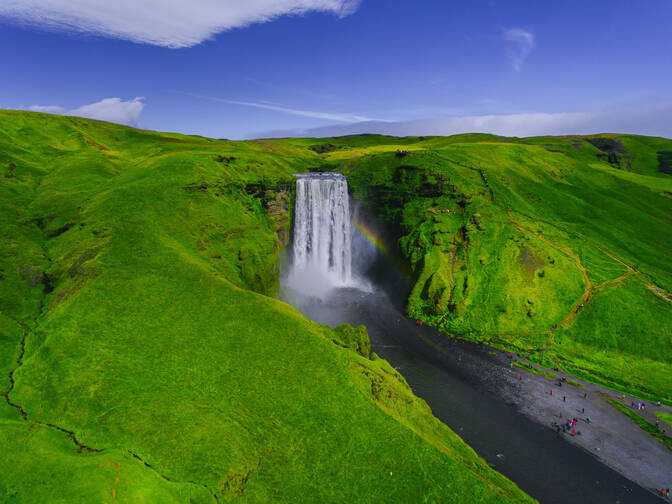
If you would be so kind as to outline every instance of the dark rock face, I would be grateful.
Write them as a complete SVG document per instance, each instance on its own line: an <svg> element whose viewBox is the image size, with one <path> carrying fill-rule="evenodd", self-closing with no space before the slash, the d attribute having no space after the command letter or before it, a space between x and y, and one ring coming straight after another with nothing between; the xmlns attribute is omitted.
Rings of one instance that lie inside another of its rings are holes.
<svg viewBox="0 0 672 504"><path fill-rule="evenodd" d="M611 138L586 138L585 140L600 150L607 153L626 153L627 151L623 145L621 141Z"/></svg>
<svg viewBox="0 0 672 504"><path fill-rule="evenodd" d="M606 160L610 164L620 169L621 167L621 159L627 156L628 152L623 145L621 141L611 138L589 138L585 140L603 152L596 155L602 159Z"/></svg>
<svg viewBox="0 0 672 504"><path fill-rule="evenodd" d="M658 167L659 171L666 174L672 175L672 151L658 151L657 154L659 166Z"/></svg>
<svg viewBox="0 0 672 504"><path fill-rule="evenodd" d="M236 160L236 158L232 156L228 156L218 155L215 157L215 161L219 163L228 164Z"/></svg>
<svg viewBox="0 0 672 504"><path fill-rule="evenodd" d="M70 229L75 224L72 222L68 222L70 223L67 223L61 227L50 233L48 235L49 238L53 238L58 236L64 233Z"/></svg>
<svg viewBox="0 0 672 504"><path fill-rule="evenodd" d="M31 287L35 287L41 284L44 286L44 293L47 294L53 291L54 287L52 278L44 272L33 268L29 266L26 266L17 268L17 271L22 280L26 282Z"/></svg>
<svg viewBox="0 0 672 504"><path fill-rule="evenodd" d="M329 143L325 143L323 144L313 145L309 147L309 149L319 154L323 154L337 150L342 149L343 147Z"/></svg>
<svg viewBox="0 0 672 504"><path fill-rule="evenodd" d="M261 182L262 183L248 184L245 187L245 192L249 195L257 198L265 210L267 215L273 222L275 226L276 237L283 248L288 247L290 240L290 229L291 225L289 217L294 187L294 182L281 182L271 185Z"/></svg>

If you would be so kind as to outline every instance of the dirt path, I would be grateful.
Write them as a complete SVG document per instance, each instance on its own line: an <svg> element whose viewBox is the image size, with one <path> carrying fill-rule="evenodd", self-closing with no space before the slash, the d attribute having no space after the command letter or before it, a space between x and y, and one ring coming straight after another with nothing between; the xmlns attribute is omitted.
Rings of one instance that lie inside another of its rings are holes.
<svg viewBox="0 0 672 504"><path fill-rule="evenodd" d="M585 289L581 297L576 301L567 317L550 329L550 335L548 341L544 344L544 348L550 348L554 345L553 332L557 327L562 327L566 329L571 325L578 312L588 302L594 291L594 289L584 266L582 265L580 257L570 250L545 238L542 234L518 224L512 216L510 210L506 210L511 223L521 231L532 234L541 241L558 250L567 256L574 260L576 267L581 273L585 287Z"/></svg>
<svg viewBox="0 0 672 504"><path fill-rule="evenodd" d="M554 346L554 332L559 328L566 330L572 327L578 314L585 305L590 301L597 290L609 285L617 284L622 282L631 276L640 273L627 263L581 235L581 238L595 247L610 258L626 267L627 269L626 273L614 279L603 281L593 285L588 276L587 271L583 265L579 256L567 248L551 241L546 238L540 233L526 227L516 222L511 213L510 209L507 209L507 214L510 220L510 223L523 232L532 234L541 241L558 250L567 256L574 260L577 269L581 272L585 286L585 290L579 299L575 302L567 316L561 321L548 330L536 331L524 333L496 334L492 336L502 337L513 336L511 337L539 334L548 331L549 337L540 348L529 350L526 357L533 351L537 352L547 350ZM668 300L672 302L672 298Z"/></svg>
<svg viewBox="0 0 672 504"><path fill-rule="evenodd" d="M119 483L119 472L120 468L119 464L111 460L110 461L110 465L111 463L114 467L116 472L116 478L114 484L114 486L112 492L112 499L116 499L116 490Z"/></svg>

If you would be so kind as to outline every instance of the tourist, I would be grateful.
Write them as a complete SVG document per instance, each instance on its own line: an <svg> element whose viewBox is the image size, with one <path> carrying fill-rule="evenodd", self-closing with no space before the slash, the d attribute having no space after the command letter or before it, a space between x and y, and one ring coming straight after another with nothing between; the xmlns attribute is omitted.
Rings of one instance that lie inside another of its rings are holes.
<svg viewBox="0 0 672 504"><path fill-rule="evenodd" d="M552 397L553 393L553 389L550 389L550 394Z"/></svg>
<svg viewBox="0 0 672 504"><path fill-rule="evenodd" d="M566 396L563 396L563 402L566 402Z"/></svg>
<svg viewBox="0 0 672 504"><path fill-rule="evenodd" d="M519 374L519 380L522 380L523 379L523 375L521 374Z"/></svg>

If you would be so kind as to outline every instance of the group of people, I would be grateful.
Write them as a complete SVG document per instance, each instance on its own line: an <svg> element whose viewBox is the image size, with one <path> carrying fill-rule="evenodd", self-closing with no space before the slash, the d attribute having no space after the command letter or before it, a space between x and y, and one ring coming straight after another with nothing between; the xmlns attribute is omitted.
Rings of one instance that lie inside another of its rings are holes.
<svg viewBox="0 0 672 504"><path fill-rule="evenodd" d="M554 422L556 430L558 437L561 429L563 433L570 432L572 436L581 435L581 431L577 431L576 427L578 422L578 418L571 418L573 419L568 419L566 423L560 425ZM587 423L590 423L590 419L589 416L586 420Z"/></svg>
<svg viewBox="0 0 672 504"><path fill-rule="evenodd" d="M581 431L577 429L579 420L575 417L561 424L554 422L551 424L556 431L556 437L560 438L560 433L567 433L572 436L581 435ZM631 401L631 407L642 411L645 407L645 402L637 402ZM661 497L670 497L670 488L660 488L659 491ZM562 387L564 381L565 383L567 378L558 378L557 383L557 387ZM585 418L586 424L591 424L591 419L589 416ZM548 393L553 397L554 391L552 387ZM513 354L509 353L508 358L513 361ZM660 423L657 419L656 426L660 430ZM523 375L519 373L519 379L523 380ZM585 409L581 407L581 413L585 413ZM584 399L587 399L587 393L584 393ZM563 396L563 402L566 402L566 396ZM658 401L657 405L660 406L662 402ZM623 394L621 399L625 399L625 394ZM665 430L663 428L661 433L665 434Z"/></svg>
<svg viewBox="0 0 672 504"><path fill-rule="evenodd" d="M672 293L668 292L661 292L659 288L655 288L656 293L658 293L662 295L663 297L667 297L670 299L672 299Z"/></svg>

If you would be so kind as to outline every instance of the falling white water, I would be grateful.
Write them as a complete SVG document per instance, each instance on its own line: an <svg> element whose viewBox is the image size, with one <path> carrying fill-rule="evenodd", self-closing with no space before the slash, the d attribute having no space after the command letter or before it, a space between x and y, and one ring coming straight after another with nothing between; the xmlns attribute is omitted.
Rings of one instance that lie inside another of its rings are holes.
<svg viewBox="0 0 672 504"><path fill-rule="evenodd" d="M349 203L346 177L338 173L315 173L311 174L297 174L293 248L293 262L287 281L289 286L302 292L320 296L331 288L338 287L352 286L351 257L351 237Z"/></svg>

